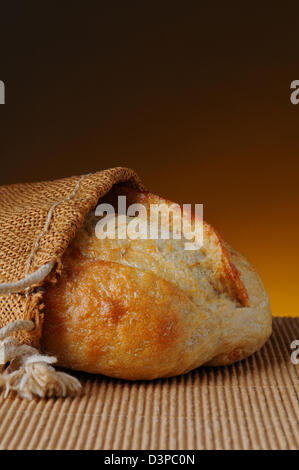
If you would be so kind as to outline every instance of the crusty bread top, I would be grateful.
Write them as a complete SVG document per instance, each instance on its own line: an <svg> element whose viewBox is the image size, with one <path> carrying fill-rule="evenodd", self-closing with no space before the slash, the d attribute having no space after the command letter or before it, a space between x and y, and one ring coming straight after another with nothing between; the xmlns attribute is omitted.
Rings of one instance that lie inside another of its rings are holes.
<svg viewBox="0 0 299 470"><path fill-rule="evenodd" d="M78 233L73 243L73 249L80 246L80 252L90 258L92 252L94 258L115 262L152 272L168 281L172 282L188 292L197 305L202 305L212 298L217 304L225 299L230 300L239 306L248 306L249 302L248 294L238 271L232 262L228 251L222 239L212 226L203 221L203 233L204 241L203 246L199 250L191 251L184 250L182 245L185 241L183 237L179 240L154 240L150 239L146 240L114 239L98 240L95 235L95 226L99 218L90 213L84 226ZM169 207L173 204L171 201L147 192L139 192L123 185L116 185L113 189L101 202L111 203L116 210L118 195L125 195L127 200L127 207L134 203L143 204L149 212L150 204L165 204ZM192 213L193 220L196 214Z"/></svg>

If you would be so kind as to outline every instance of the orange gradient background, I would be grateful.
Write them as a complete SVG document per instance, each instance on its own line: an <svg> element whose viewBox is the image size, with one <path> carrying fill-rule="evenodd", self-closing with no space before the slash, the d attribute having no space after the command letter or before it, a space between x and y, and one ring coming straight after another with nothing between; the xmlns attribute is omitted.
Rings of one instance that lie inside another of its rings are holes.
<svg viewBox="0 0 299 470"><path fill-rule="evenodd" d="M299 78L298 59L298 38L299 14L285 7L216 7L199 6L199 2L180 2L180 7L173 2L115 2L108 5L90 2L88 7L79 2L69 3L70 7L53 0L50 8L30 0L22 5L1 5L0 28L0 78L6 84L6 104L0 107L0 155L1 161L0 184L50 179L89 172L115 166L133 167L151 191L181 203L204 203L204 217L234 246L257 267L269 295L273 314L280 316L299 316L297 296L298 284L298 238L299 107L290 103L290 82Z"/></svg>

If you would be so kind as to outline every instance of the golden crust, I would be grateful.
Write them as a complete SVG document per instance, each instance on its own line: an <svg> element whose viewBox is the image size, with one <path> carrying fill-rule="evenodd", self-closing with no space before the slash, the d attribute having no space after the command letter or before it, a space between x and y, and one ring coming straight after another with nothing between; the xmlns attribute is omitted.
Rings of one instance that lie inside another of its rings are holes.
<svg viewBox="0 0 299 470"><path fill-rule="evenodd" d="M240 278L240 274L232 262L229 254L222 239L215 229L209 224L203 220L204 239L213 243L218 250L217 257L217 263L218 289L223 289L244 306L248 305L248 295L245 287ZM124 185L116 185L116 187L106 196L105 201L111 203L115 208L117 205L117 197L120 195L125 195L127 199L127 204L142 203L145 207L149 208L151 204L165 204L170 207L173 203L173 202L147 191L141 192ZM195 217L194 211L192 214L193 221Z"/></svg>
<svg viewBox="0 0 299 470"><path fill-rule="evenodd" d="M204 246L200 251L184 252L182 242L177 240L98 240L95 235L95 225L98 219L90 215L65 254L61 276L57 283L47 285L45 297L45 318L43 330L42 345L45 351L57 355L60 366L132 380L171 376L184 373L203 364L215 365L228 364L251 354L262 346L271 333L271 313L266 293L256 272L244 258L226 245L211 226L204 222ZM149 193L139 193L122 186L114 189L104 200L116 206L115 195L126 194L128 203L141 202L146 205L159 202L172 203Z"/></svg>
<svg viewBox="0 0 299 470"><path fill-rule="evenodd" d="M149 379L168 373L170 361L176 356L179 362L179 352L177 346L188 334L187 324L183 323L181 312L187 308L195 316L196 310L185 294L177 289L170 283L150 273L141 271L112 262L100 261L78 260L77 255L70 251L65 260L65 267L58 285L47 290L46 300L47 310L47 317L45 322L43 342L46 349L58 355L60 364L69 367L96 373L100 372L106 375L131 379Z"/></svg>

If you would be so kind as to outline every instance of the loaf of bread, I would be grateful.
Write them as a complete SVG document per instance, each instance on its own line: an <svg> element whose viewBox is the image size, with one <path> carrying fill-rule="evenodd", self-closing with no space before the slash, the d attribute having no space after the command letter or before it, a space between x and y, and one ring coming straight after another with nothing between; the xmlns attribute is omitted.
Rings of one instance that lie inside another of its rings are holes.
<svg viewBox="0 0 299 470"><path fill-rule="evenodd" d="M93 213L89 214L63 257L61 274L57 280L46 285L42 347L45 352L56 355L59 364L64 367L130 380L149 379L173 376L187 372L201 365L225 365L244 358L261 348L271 334L272 320L267 294L256 271L243 256L226 244L209 224L203 223L203 246L196 250L184 250L184 239L98 239L95 228L99 218ZM163 203L169 206L171 202L147 192L139 192L123 186L116 186L104 200L117 208L116 197L125 194L128 204L139 203L150 209L151 204Z"/></svg>

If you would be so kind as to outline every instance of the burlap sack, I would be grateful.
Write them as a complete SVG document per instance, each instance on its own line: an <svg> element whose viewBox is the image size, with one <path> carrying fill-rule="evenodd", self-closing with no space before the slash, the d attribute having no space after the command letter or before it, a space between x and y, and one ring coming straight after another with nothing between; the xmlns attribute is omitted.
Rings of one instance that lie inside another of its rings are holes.
<svg viewBox="0 0 299 470"><path fill-rule="evenodd" d="M56 371L50 364L55 362L55 358L42 355L38 351L43 321L43 295L42 286L45 281L59 272L62 256L78 229L82 224L87 213L97 205L98 200L108 192L115 183L124 182L136 188L144 189L140 180L133 170L118 167L79 177L73 177L47 182L20 184L0 187L0 369L0 387L4 386L7 392L15 389L22 397L31 398L35 394L40 396L65 395L78 391L79 387L78 381L65 373Z"/></svg>

